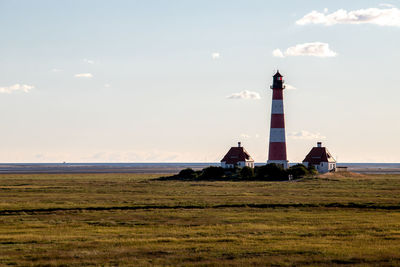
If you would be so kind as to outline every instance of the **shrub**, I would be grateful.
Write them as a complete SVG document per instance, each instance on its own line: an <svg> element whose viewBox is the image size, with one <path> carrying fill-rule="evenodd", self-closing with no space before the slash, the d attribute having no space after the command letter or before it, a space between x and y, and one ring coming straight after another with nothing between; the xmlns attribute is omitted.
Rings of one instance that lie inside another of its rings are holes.
<svg viewBox="0 0 400 267"><path fill-rule="evenodd" d="M240 171L241 169L236 166L233 168L224 168L224 176L227 178L236 179L234 178L239 179L240 177Z"/></svg>
<svg viewBox="0 0 400 267"><path fill-rule="evenodd" d="M315 167L315 166L310 164L307 169L308 169L309 174L312 175L317 175L318 173L318 172Z"/></svg>
<svg viewBox="0 0 400 267"><path fill-rule="evenodd" d="M246 180L254 178L254 169L247 166L243 167L240 171L240 176L242 179L246 179Z"/></svg>
<svg viewBox="0 0 400 267"><path fill-rule="evenodd" d="M266 165L257 167L255 169L255 175L256 179L261 180L282 180L287 179L288 175L281 165L273 164L275 163L271 163Z"/></svg>
<svg viewBox="0 0 400 267"><path fill-rule="evenodd" d="M189 179L193 179L197 178L197 174L196 173L193 169L189 168L186 169L182 170L181 170L178 175L179 178Z"/></svg>
<svg viewBox="0 0 400 267"><path fill-rule="evenodd" d="M288 174L293 175L293 178L296 178L303 177L309 174L309 172L307 168L302 164L296 164L288 169Z"/></svg>
<svg viewBox="0 0 400 267"><path fill-rule="evenodd" d="M221 167L209 166L211 167L204 168L201 175L201 178L206 179L219 179L223 177L225 172L223 168Z"/></svg>

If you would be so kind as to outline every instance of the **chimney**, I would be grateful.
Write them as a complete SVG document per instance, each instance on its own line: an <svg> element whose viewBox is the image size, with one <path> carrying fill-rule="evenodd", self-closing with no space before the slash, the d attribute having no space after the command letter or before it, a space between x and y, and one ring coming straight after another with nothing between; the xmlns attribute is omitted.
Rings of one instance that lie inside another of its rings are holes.
<svg viewBox="0 0 400 267"><path fill-rule="evenodd" d="M241 147L241 142L238 142L238 147Z"/></svg>
<svg viewBox="0 0 400 267"><path fill-rule="evenodd" d="M322 142L317 142L317 147L322 147Z"/></svg>

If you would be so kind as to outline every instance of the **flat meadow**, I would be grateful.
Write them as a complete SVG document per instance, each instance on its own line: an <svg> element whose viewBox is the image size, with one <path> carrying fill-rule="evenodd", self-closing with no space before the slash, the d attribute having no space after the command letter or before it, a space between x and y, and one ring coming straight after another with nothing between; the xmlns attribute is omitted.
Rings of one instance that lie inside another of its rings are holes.
<svg viewBox="0 0 400 267"><path fill-rule="evenodd" d="M387 266L400 265L400 175L380 175L334 174L288 182L178 181L159 181L160 174L1 174L0 179L0 265L47 266L148 266L152 265L185 266L277 265L288 266L297 265L332 266L345 264L358 265Z"/></svg>

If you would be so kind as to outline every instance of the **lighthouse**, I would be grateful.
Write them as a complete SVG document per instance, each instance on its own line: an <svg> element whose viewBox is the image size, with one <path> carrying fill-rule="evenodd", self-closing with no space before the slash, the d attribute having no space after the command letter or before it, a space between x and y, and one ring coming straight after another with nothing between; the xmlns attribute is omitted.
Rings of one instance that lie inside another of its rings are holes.
<svg viewBox="0 0 400 267"><path fill-rule="evenodd" d="M270 87L273 91L272 98L271 119L270 130L269 151L267 164L272 163L281 165L284 169L288 168L288 163L286 149L285 125L284 118L283 91L285 89L283 77L278 71L273 77L273 83L271 87Z"/></svg>

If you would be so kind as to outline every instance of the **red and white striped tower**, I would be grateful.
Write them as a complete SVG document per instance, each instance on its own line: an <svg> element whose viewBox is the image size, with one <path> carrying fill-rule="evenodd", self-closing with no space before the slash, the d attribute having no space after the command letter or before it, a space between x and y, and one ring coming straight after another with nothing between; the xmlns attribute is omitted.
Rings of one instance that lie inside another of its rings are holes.
<svg viewBox="0 0 400 267"><path fill-rule="evenodd" d="M285 169L288 168L288 163L286 149L285 127L284 116L283 93L283 89L285 89L283 77L278 71L273 77L273 85L270 87L273 91L272 99L271 118L270 136L269 147L269 152L268 159L267 163L273 163L282 165Z"/></svg>

